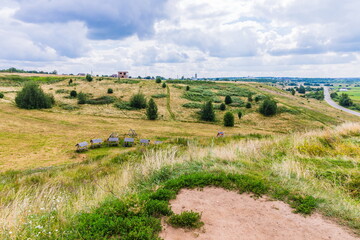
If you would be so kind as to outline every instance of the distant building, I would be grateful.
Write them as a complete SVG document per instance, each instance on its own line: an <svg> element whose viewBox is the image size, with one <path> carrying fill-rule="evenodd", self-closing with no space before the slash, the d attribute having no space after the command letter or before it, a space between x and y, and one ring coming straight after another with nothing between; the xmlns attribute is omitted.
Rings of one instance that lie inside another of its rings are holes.
<svg viewBox="0 0 360 240"><path fill-rule="evenodd" d="M124 72L118 72L118 78L129 78L128 73L127 71L122 71Z"/></svg>

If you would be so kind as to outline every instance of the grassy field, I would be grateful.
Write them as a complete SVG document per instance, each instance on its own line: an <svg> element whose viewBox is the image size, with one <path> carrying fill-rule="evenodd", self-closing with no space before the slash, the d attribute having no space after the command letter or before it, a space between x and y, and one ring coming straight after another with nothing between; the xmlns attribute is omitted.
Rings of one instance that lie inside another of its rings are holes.
<svg viewBox="0 0 360 240"><path fill-rule="evenodd" d="M154 191L171 180L177 181L185 174L201 173L226 182L227 174L234 174L235 178L247 178L252 188L247 190L256 193L255 185L259 182L266 187L260 192L289 203L309 196L314 197L318 211L359 232L360 227L359 198L359 137L360 125L343 122L359 122L358 118L332 108L322 101L294 96L287 92L259 83L221 83L168 81L166 89L152 80L120 80L100 77L92 82L73 78L73 84L69 85L70 76L60 80L49 80L23 79L20 83L10 77L3 77L0 81L0 90L5 96L0 102L0 213L1 237L5 239L91 239L91 236L76 236L75 232L81 232L76 213L84 213L85 223L89 214L96 213L96 209L110 198L120 199L125 204L136 204L140 210L139 217L147 221L149 216L140 209L147 207L148 200L142 199L143 194ZM142 92L149 98L153 96L159 108L159 120L153 121L146 120L145 111L120 109L113 104L97 105L86 104L78 105L77 100L69 97L70 90L89 94L93 98L104 96L114 96L117 104L127 102L133 93ZM131 128L136 130L140 138L165 141L163 145L146 147L136 146L131 148L117 147L104 147L81 153L74 152L76 143L96 138L106 139L114 131L123 136ZM44 91L55 96L57 106L46 110L21 110L14 105L14 99L24 81L39 81ZM214 101L215 107L224 101L224 95L231 95L235 103L227 107L227 111L244 113L244 118L236 119L234 128L223 128L222 118L224 111L216 110L217 121L213 123L199 121L197 111L203 102L210 99ZM252 101L252 109L245 108L249 93L255 96L266 95L278 101L279 113L272 117L265 117L256 112L261 102ZM225 131L226 138L215 138L218 131ZM108 87L113 89L113 94L107 94ZM156 236L156 230L149 235ZM103 233L94 233L97 237ZM212 180L207 185L213 185Z"/></svg>

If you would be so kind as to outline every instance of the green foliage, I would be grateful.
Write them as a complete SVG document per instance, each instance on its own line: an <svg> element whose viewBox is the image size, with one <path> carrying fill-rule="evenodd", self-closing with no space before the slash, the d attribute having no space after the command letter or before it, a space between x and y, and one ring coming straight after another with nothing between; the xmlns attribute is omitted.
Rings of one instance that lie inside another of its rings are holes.
<svg viewBox="0 0 360 240"><path fill-rule="evenodd" d="M41 88L36 84L32 82L30 82L25 84L25 85L21 91L17 93L17 95L15 99L16 104L19 108L28 109L43 109L50 108L54 105L54 100L53 96L45 94Z"/></svg>
<svg viewBox="0 0 360 240"><path fill-rule="evenodd" d="M205 224L199 220L201 220L201 216L199 213L191 211L185 211L180 214L175 214L169 217L168 222L168 223L174 227L183 228L187 228L191 229L198 228L204 225Z"/></svg>
<svg viewBox="0 0 360 240"><path fill-rule="evenodd" d="M120 79L116 81L115 82L115 83L122 84L137 84L141 82L138 80L124 79Z"/></svg>
<svg viewBox="0 0 360 240"><path fill-rule="evenodd" d="M287 113L295 115L297 115L301 113L300 111L293 108L290 108L283 106L277 108L277 113Z"/></svg>
<svg viewBox="0 0 360 240"><path fill-rule="evenodd" d="M217 95L220 96L231 96L248 97L250 95L254 94L253 92L246 88L242 88L237 86L230 86L231 87L227 87L225 90L221 90L217 92Z"/></svg>
<svg viewBox="0 0 360 240"><path fill-rule="evenodd" d="M314 92L310 92L306 94L305 95L306 98L313 98L319 100L323 100L324 98L324 92L322 91L312 91Z"/></svg>
<svg viewBox="0 0 360 240"><path fill-rule="evenodd" d="M189 102L191 103L186 103L182 105L182 106L186 108L197 109L201 109L203 106L203 104L194 102Z"/></svg>
<svg viewBox="0 0 360 240"><path fill-rule="evenodd" d="M231 112L227 112L224 116L224 126L227 127L233 127L234 125L234 116Z"/></svg>
<svg viewBox="0 0 360 240"><path fill-rule="evenodd" d="M266 95L256 95L254 99L256 103L257 102L261 101L269 97L265 96Z"/></svg>
<svg viewBox="0 0 360 240"><path fill-rule="evenodd" d="M125 101L119 101L115 103L114 106L119 109L122 110L134 110L134 108L130 106L130 103Z"/></svg>
<svg viewBox="0 0 360 240"><path fill-rule="evenodd" d="M186 86L186 91L189 91L190 90L190 86Z"/></svg>
<svg viewBox="0 0 360 240"><path fill-rule="evenodd" d="M93 77L89 74L87 74L85 78L85 79L89 82L93 81Z"/></svg>
<svg viewBox="0 0 360 240"><path fill-rule="evenodd" d="M167 86L165 82L162 84L162 88L166 88L166 86Z"/></svg>
<svg viewBox="0 0 360 240"><path fill-rule="evenodd" d="M301 84L298 90L299 93L301 94L305 94L306 90L304 86L302 85Z"/></svg>
<svg viewBox="0 0 360 240"><path fill-rule="evenodd" d="M252 104L249 102L247 102L245 106L245 107L249 109L252 108Z"/></svg>
<svg viewBox="0 0 360 240"><path fill-rule="evenodd" d="M86 94L81 92L77 95L78 103L79 104L86 104L88 98Z"/></svg>
<svg viewBox="0 0 360 240"><path fill-rule="evenodd" d="M161 79L162 81L161 77L157 76L155 82L157 83L161 83Z"/></svg>
<svg viewBox="0 0 360 240"><path fill-rule="evenodd" d="M76 98L77 96L77 91L73 90L70 92L70 97L72 98Z"/></svg>
<svg viewBox="0 0 360 240"><path fill-rule="evenodd" d="M139 93L132 95L132 97L130 99L130 106L133 108L138 109L142 109L146 108L146 99L144 94L139 92Z"/></svg>
<svg viewBox="0 0 360 240"><path fill-rule="evenodd" d="M227 95L225 98L225 104L227 104L227 105L232 103L233 102L231 96Z"/></svg>
<svg viewBox="0 0 360 240"><path fill-rule="evenodd" d="M102 97L87 100L86 103L88 104L97 105L110 104L115 102L116 100L116 98L111 96L100 96Z"/></svg>
<svg viewBox="0 0 360 240"><path fill-rule="evenodd" d="M146 109L146 114L148 119L151 120L156 120L158 117L158 109L156 104L154 100L151 98L148 103Z"/></svg>
<svg viewBox="0 0 360 240"><path fill-rule="evenodd" d="M167 94L155 94L150 97L154 98L166 98L167 96Z"/></svg>
<svg viewBox="0 0 360 240"><path fill-rule="evenodd" d="M275 101L270 99L267 99L260 105L259 110L259 111L262 115L267 116L272 116L276 114L277 112L277 103Z"/></svg>
<svg viewBox="0 0 360 240"><path fill-rule="evenodd" d="M150 194L150 199L165 201L169 201L169 200L177 198L176 197L176 192L172 191L174 190L164 189L158 189L156 192L151 195Z"/></svg>
<svg viewBox="0 0 360 240"><path fill-rule="evenodd" d="M151 216L157 217L164 216L168 216L172 214L173 213L169 206L169 203L166 201L160 200L156 200L150 199L145 206L145 211Z"/></svg>
<svg viewBox="0 0 360 240"><path fill-rule="evenodd" d="M213 107L213 105L211 101L207 101L203 106L200 113L200 119L204 121L208 121L213 122L215 121L215 113Z"/></svg>
<svg viewBox="0 0 360 240"><path fill-rule="evenodd" d="M250 92L248 95L247 101L248 99L248 102L252 102L253 101L252 96L252 94Z"/></svg>
<svg viewBox="0 0 360 240"><path fill-rule="evenodd" d="M291 94L294 96L296 92L294 88L291 89Z"/></svg>
<svg viewBox="0 0 360 240"><path fill-rule="evenodd" d="M212 91L206 90L202 88L193 88L190 90L185 92L183 96L184 98L189 100L192 101L202 102L205 101L213 101L217 99L215 99L215 95Z"/></svg>
<svg viewBox="0 0 360 240"><path fill-rule="evenodd" d="M70 85L74 82L73 81L71 78L68 82L68 85Z"/></svg>
<svg viewBox="0 0 360 240"><path fill-rule="evenodd" d="M61 89L59 89L55 91L56 94L67 93L69 93L69 90Z"/></svg>
<svg viewBox="0 0 360 240"><path fill-rule="evenodd" d="M241 119L243 115L242 111L239 111L238 114L237 114L239 119Z"/></svg>
<svg viewBox="0 0 360 240"><path fill-rule="evenodd" d="M4 98L4 95L1 91L0 94L0 98Z"/></svg>
<svg viewBox="0 0 360 240"><path fill-rule="evenodd" d="M107 92L108 94L112 94L113 93L113 89L112 88L108 88Z"/></svg>
<svg viewBox="0 0 360 240"><path fill-rule="evenodd" d="M311 214L316 207L317 207L320 200L315 198L311 196L301 197L303 196L293 196L290 198L291 204L290 202L291 207L295 208L295 212L297 213L301 213L307 215Z"/></svg>
<svg viewBox="0 0 360 240"><path fill-rule="evenodd" d="M223 103L221 103L219 109L222 111L226 110L226 105Z"/></svg>
<svg viewBox="0 0 360 240"><path fill-rule="evenodd" d="M353 105L353 101L351 99L348 95L348 94L343 93L340 97L339 102L340 105L346 107L352 106Z"/></svg>
<svg viewBox="0 0 360 240"><path fill-rule="evenodd" d="M330 94L330 97L333 98L338 98L338 94L335 92L334 92Z"/></svg>
<svg viewBox="0 0 360 240"><path fill-rule="evenodd" d="M79 107L74 105L68 104L60 104L60 106L62 109L70 111L77 110L79 109Z"/></svg>

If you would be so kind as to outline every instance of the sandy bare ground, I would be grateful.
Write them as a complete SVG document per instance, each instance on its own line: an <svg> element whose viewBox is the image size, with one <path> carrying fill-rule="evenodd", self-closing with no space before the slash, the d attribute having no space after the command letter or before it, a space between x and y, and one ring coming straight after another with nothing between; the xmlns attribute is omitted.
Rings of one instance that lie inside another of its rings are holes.
<svg viewBox="0 0 360 240"><path fill-rule="evenodd" d="M330 240L341 240L360 239L350 233L350 231L326 219L318 214L314 214L308 217L292 213L293 209L286 204L280 201L271 201L265 197L256 200L247 194L241 194L217 188L206 188L203 190L182 190L179 194L176 199L171 201L172 210L176 213L192 210L198 212L202 212L202 220L205 224L203 228L198 230L191 230L176 229L164 223L160 237L166 240L180 240L189 239L206 240L269 240L273 239L280 240L302 240L306 239L311 240Z"/></svg>

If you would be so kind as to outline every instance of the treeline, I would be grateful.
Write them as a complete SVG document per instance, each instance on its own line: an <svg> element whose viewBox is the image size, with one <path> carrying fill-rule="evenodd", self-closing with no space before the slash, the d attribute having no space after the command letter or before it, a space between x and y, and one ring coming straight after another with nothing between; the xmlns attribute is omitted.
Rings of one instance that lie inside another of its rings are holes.
<svg viewBox="0 0 360 240"><path fill-rule="evenodd" d="M27 71L22 69L19 69L12 67L8 69L4 69L0 70L0 72L13 73L27 73L44 74L57 74L57 71L55 70L51 72L38 71L34 70Z"/></svg>
<svg viewBox="0 0 360 240"><path fill-rule="evenodd" d="M330 94L330 96L333 100L338 102L341 106L354 110L360 111L360 104L358 104L354 103L352 99L350 98L348 94L344 93L343 93L339 96L340 95L336 92L334 92Z"/></svg>

